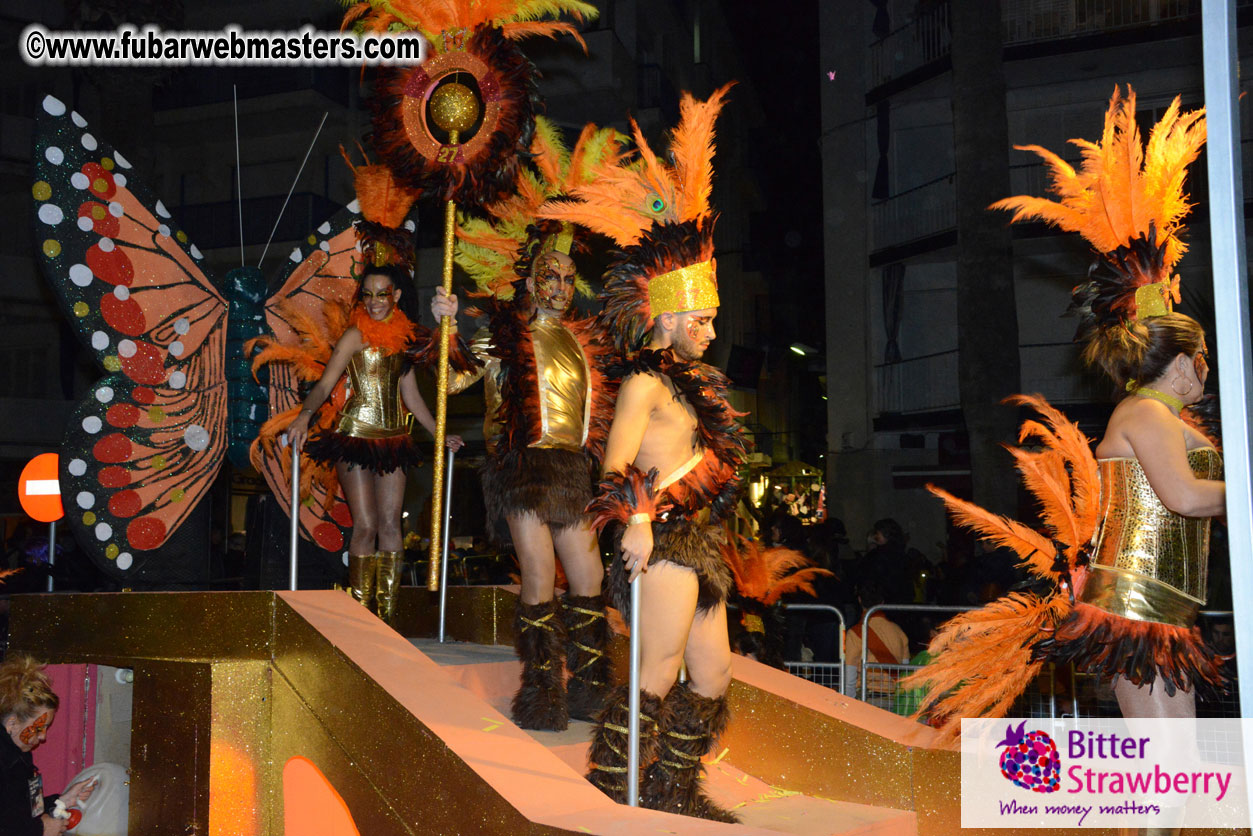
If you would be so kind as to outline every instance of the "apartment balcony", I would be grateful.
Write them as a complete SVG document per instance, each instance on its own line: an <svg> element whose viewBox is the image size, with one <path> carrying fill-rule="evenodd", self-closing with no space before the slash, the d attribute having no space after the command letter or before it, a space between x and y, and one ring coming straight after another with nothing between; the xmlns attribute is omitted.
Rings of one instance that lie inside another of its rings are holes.
<svg viewBox="0 0 1253 836"><path fill-rule="evenodd" d="M1158 31L1149 33L1152 38L1173 32L1167 27L1199 18L1202 0L1005 0L1002 4L1003 42L1006 48L1093 36L1105 36L1141 29ZM870 45L868 71L870 98L877 98L875 91L892 82L909 84L911 73L927 77L947 70L951 39L949 28L949 3L943 3L932 8ZM1253 0L1237 0L1237 9L1253 9Z"/></svg>
<svg viewBox="0 0 1253 836"><path fill-rule="evenodd" d="M955 174L950 173L881 201L873 203L871 207L871 234L870 251L874 253L926 239L956 229Z"/></svg>
<svg viewBox="0 0 1253 836"><path fill-rule="evenodd" d="M949 7L946 3L929 9L911 21L872 44L869 51L869 88L873 90L891 81L905 77L910 73L942 60L947 61L951 45L951 38L949 22Z"/></svg>
<svg viewBox="0 0 1253 836"><path fill-rule="evenodd" d="M909 415L956 409L961 406L958 371L958 352L956 349L876 366L875 414ZM1020 346L1020 391L1027 393L1040 393L1053 404L1087 403L1104 400L1109 394L1095 376L1084 373L1079 363L1077 347L1071 343Z"/></svg>

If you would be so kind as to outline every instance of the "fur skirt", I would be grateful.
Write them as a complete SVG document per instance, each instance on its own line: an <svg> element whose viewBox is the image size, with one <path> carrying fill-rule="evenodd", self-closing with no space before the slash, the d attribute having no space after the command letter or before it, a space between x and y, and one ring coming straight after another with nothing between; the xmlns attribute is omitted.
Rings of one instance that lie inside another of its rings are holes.
<svg viewBox="0 0 1253 836"><path fill-rule="evenodd" d="M1078 603L1051 633L1033 646L1033 658L1075 665L1079 670L1109 679L1122 676L1139 686L1161 686L1172 697L1177 690L1194 691L1202 698L1213 699L1225 692L1227 687L1222 661L1204 641L1197 626L1183 627L1148 621L1132 620L1085 603Z"/></svg>
<svg viewBox="0 0 1253 836"><path fill-rule="evenodd" d="M346 435L332 430L319 433L308 440L304 448L304 454L312 459L332 466L341 460L383 475L399 469L407 469L421 463L422 457L411 436L407 434L383 439L364 439Z"/></svg>
<svg viewBox="0 0 1253 836"><path fill-rule="evenodd" d="M586 517L586 507L591 502L595 475L595 463L586 453L547 448L525 448L519 455L489 457L480 473L489 527L499 542L506 544L510 542L506 517L513 515L532 514L554 529L577 524Z"/></svg>
<svg viewBox="0 0 1253 836"><path fill-rule="evenodd" d="M732 574L723 557L726 531L723 525L697 522L681 518L664 522L653 522L654 547L648 564L664 561L691 569L696 573L698 582L697 613L704 613L726 601L734 586ZM620 546L623 529L619 527L614 535L615 553L610 565L607 590L613 605L629 623L630 616L630 588L627 571L620 555Z"/></svg>

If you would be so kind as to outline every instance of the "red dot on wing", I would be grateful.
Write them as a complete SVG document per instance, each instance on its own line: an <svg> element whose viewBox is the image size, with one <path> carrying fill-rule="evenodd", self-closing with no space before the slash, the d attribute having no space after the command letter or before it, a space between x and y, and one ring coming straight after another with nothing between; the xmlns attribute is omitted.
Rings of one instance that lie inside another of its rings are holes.
<svg viewBox="0 0 1253 836"><path fill-rule="evenodd" d="M137 406L127 403L118 403L109 407L106 413L106 421L112 426L120 428L128 428L134 426L138 421L141 413Z"/></svg>
<svg viewBox="0 0 1253 836"><path fill-rule="evenodd" d="M78 217L89 217L92 221L92 231L104 237L115 237L120 229L119 219L109 212L106 205L94 200L89 200L81 204L78 210Z"/></svg>
<svg viewBox="0 0 1253 836"><path fill-rule="evenodd" d="M352 517L347 503L336 500L333 504L330 510L330 515L334 522L343 527L352 527Z"/></svg>
<svg viewBox="0 0 1253 836"><path fill-rule="evenodd" d="M93 194L106 199L110 199L116 194L117 188L113 175L97 162L87 162L80 171L88 178L88 188Z"/></svg>
<svg viewBox="0 0 1253 836"><path fill-rule="evenodd" d="M111 433L98 441L93 448L93 454L97 461L108 463L117 463L129 460L132 450L132 443L126 436L120 433Z"/></svg>
<svg viewBox="0 0 1253 836"><path fill-rule="evenodd" d="M101 299L101 312L106 322L117 331L128 336L140 336L146 329L147 325L143 310L136 300L132 296L125 299L119 299L111 293L107 293Z"/></svg>
<svg viewBox="0 0 1253 836"><path fill-rule="evenodd" d="M331 523L323 522L316 525L312 531L313 541L320 547L328 551L339 551L343 546L343 537L339 528Z"/></svg>
<svg viewBox="0 0 1253 836"><path fill-rule="evenodd" d="M137 550L148 550L156 548L164 542L166 535L166 527L164 522L153 516L138 517L127 525L127 540Z"/></svg>
<svg viewBox="0 0 1253 836"><path fill-rule="evenodd" d="M134 279L134 267L128 255L120 248L115 246L112 250L106 251L100 249L99 242L88 248L86 255L86 262L93 275L102 280L115 285L131 286Z"/></svg>
<svg viewBox="0 0 1253 836"><path fill-rule="evenodd" d="M114 465L103 468L97 473L97 480L102 487L109 488L119 488L130 484L131 480L130 472L122 467Z"/></svg>
<svg viewBox="0 0 1253 836"><path fill-rule="evenodd" d="M119 518L127 518L135 516L141 510L142 501L137 491L128 489L119 492L109 497L108 506L110 513Z"/></svg>
<svg viewBox="0 0 1253 836"><path fill-rule="evenodd" d="M160 384L166 380L166 372L161 355L156 347L148 343L135 342L136 350L132 356L120 358L122 369L134 382L144 384Z"/></svg>
<svg viewBox="0 0 1253 836"><path fill-rule="evenodd" d="M136 387L132 392L132 398L135 402L146 405L152 404L155 399L155 391L146 387Z"/></svg>

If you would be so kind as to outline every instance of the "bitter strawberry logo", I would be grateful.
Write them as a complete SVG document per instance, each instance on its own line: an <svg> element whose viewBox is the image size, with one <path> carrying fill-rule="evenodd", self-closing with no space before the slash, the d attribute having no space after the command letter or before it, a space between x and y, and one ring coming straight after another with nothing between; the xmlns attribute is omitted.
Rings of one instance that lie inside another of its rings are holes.
<svg viewBox="0 0 1253 836"><path fill-rule="evenodd" d="M1034 792L1051 793L1059 790L1060 762L1057 746L1047 733L1037 730L1024 733L1025 721L1015 729L1011 724L1007 726L1005 739L997 745L1006 749L1001 753L999 764L1003 776L1014 784Z"/></svg>

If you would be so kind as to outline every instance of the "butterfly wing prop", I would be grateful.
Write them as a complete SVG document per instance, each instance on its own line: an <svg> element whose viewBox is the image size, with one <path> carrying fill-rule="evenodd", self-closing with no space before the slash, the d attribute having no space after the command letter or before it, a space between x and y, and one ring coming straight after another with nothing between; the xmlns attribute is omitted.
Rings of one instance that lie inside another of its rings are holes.
<svg viewBox="0 0 1253 836"><path fill-rule="evenodd" d="M265 310L267 324L278 343L296 344L324 314L327 303L348 307L356 288L355 274L359 271L360 254L353 222L361 216L355 201L323 224L289 255L279 290L268 300ZM351 527L351 516L341 494L324 479L312 479L304 488L305 499L300 508L301 535L328 551L342 551ZM281 416L301 404L300 380L293 363L273 362L265 366L269 376L269 408L271 416ZM252 462L290 514L290 452L253 445Z"/></svg>
<svg viewBox="0 0 1253 836"><path fill-rule="evenodd" d="M225 452L226 387L223 371L228 304L204 271L202 256L162 205L135 181L129 161L88 132L86 120L50 95L44 99L38 125L34 184L36 240L41 242L41 264L74 330L106 372L75 410L64 439L60 479L69 522L91 558L113 577L134 577L186 519L213 482Z"/></svg>

